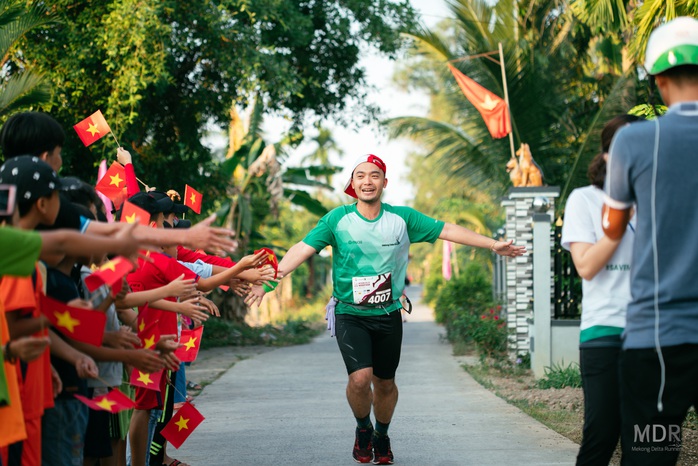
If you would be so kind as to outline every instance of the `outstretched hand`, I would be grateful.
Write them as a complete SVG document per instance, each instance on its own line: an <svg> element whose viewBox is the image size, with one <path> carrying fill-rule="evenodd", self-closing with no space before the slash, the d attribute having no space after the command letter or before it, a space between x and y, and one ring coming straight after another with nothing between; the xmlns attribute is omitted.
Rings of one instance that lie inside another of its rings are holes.
<svg viewBox="0 0 698 466"><path fill-rule="evenodd" d="M495 241L492 247L492 251L501 256L505 256L512 257L520 256L526 253L526 249L525 246L520 246L514 245L512 239L506 241Z"/></svg>

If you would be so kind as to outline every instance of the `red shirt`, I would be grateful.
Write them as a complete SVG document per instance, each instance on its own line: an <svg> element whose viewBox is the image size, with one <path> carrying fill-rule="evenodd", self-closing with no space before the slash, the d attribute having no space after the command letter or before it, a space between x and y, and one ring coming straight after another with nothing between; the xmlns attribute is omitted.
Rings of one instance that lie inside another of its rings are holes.
<svg viewBox="0 0 698 466"><path fill-rule="evenodd" d="M134 291L143 291L155 289L166 285L177 279L184 273L184 279L193 279L198 281L199 277L189 269L182 265L175 259L164 254L156 253L151 253L150 256L153 262L140 261L140 268L126 277L130 287ZM177 313L150 308L151 310L145 316L144 321L146 325L155 320L160 320L158 325L161 335L173 334L177 336ZM176 297L169 297L165 300L176 302ZM146 306L141 306L138 313L141 314Z"/></svg>

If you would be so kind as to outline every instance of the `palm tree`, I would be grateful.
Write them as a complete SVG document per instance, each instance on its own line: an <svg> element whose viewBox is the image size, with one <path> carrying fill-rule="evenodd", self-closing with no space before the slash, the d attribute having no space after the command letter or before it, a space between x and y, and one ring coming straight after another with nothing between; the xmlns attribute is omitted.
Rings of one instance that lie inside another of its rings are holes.
<svg viewBox="0 0 698 466"><path fill-rule="evenodd" d="M318 123L315 127L317 134L311 138L312 140L317 146L313 152L307 155L302 159L302 163L312 163L321 166L330 166L330 154L334 152L341 157L345 154L337 143L331 130ZM325 176L325 181L327 185L331 185L332 179L331 173Z"/></svg>
<svg viewBox="0 0 698 466"><path fill-rule="evenodd" d="M543 168L546 183L575 187L585 183L583 167L596 150L595 138L606 117L628 109L635 103L636 93L633 84L636 78L632 67L623 75L622 56L613 42L603 42L603 35L594 42L590 28L579 22L565 5L554 0L544 1L502 0L493 5L484 0L454 0L450 5L454 18L437 32L421 29L411 34L416 46L416 54L420 59L412 69L422 68L419 77L423 80L423 67L434 71L430 88L435 90L433 104L440 106L428 118L402 117L386 121L392 136L409 136L425 144L429 156L437 158L443 171L489 193L494 197L500 195L510 184L503 167L511 155L506 141L492 139L479 115L461 93L446 66L448 61L486 88L501 96L503 92L500 65L484 58L465 60L461 58L497 50L498 42L503 44L513 132L516 143L529 142L535 158Z"/></svg>
<svg viewBox="0 0 698 466"><path fill-rule="evenodd" d="M0 53L2 57L0 61L0 70L2 70L2 82L0 86L0 117L8 115L20 109L49 103L51 97L49 84L41 75L30 70L26 57L16 48L17 42L28 32L46 25L54 21L53 17L42 3L33 3L29 5L25 2L20 0L0 0Z"/></svg>

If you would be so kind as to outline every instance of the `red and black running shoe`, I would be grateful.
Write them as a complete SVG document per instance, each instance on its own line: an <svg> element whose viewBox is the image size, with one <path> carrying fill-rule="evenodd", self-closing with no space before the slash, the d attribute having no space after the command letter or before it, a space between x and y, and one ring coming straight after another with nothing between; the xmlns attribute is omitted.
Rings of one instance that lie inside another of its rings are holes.
<svg viewBox="0 0 698 466"><path fill-rule="evenodd" d="M374 431L372 427L360 429L357 426L355 436L355 443L352 454L355 461L359 463L370 463L373 458L373 451L372 440Z"/></svg>
<svg viewBox="0 0 698 466"><path fill-rule="evenodd" d="M373 464L378 465L389 465L394 463L394 459L390 444L390 438L386 435L378 435L374 434L372 439L373 449Z"/></svg>

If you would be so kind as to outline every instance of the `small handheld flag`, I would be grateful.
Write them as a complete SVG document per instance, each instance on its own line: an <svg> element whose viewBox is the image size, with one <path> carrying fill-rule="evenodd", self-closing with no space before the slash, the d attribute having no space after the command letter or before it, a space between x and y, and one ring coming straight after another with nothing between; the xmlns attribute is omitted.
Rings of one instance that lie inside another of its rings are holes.
<svg viewBox="0 0 698 466"><path fill-rule="evenodd" d="M107 394L93 399L75 394L74 397L86 405L91 409L106 411L112 413L117 413L121 411L134 408L136 403L118 389L114 389Z"/></svg>
<svg viewBox="0 0 698 466"><path fill-rule="evenodd" d="M134 368L132 372L129 381L129 385L141 387L146 389L160 392L161 390L160 383L161 385L161 378L163 377L164 369L154 373L146 373Z"/></svg>
<svg viewBox="0 0 698 466"><path fill-rule="evenodd" d="M123 206L121 212L120 222L131 223L135 223L137 222L142 225L147 226L150 224L150 219L151 215L143 209L128 201L124 201Z"/></svg>
<svg viewBox="0 0 698 466"><path fill-rule="evenodd" d="M180 339L180 344L183 346L179 346L175 352L175 356L179 358L181 362L191 362L196 359L200 347L203 329L203 325L193 330L183 330Z"/></svg>
<svg viewBox="0 0 698 466"><path fill-rule="evenodd" d="M139 329L137 334L141 341L142 347L145 349L154 349L156 344L160 341L160 332L158 324L160 320L155 320L146 325L144 321L139 324ZM140 329L140 325L142 325L144 329Z"/></svg>
<svg viewBox="0 0 698 466"><path fill-rule="evenodd" d="M95 187L96 190L104 195L111 200L118 209L127 197L127 191L125 169L119 162L113 162L103 177L99 181Z"/></svg>
<svg viewBox="0 0 698 466"><path fill-rule="evenodd" d="M100 110L97 111L74 126L74 128L84 145L88 146L110 133L111 130Z"/></svg>
<svg viewBox="0 0 698 466"><path fill-rule="evenodd" d="M265 247L255 251L254 252L255 255L263 251L267 253L264 264L261 265L271 265L275 272L274 278L276 278L278 274L278 260L274 252L270 249Z"/></svg>
<svg viewBox="0 0 698 466"><path fill-rule="evenodd" d="M122 256L118 256L104 264L91 274L85 278L85 284L90 292L94 291L102 285L106 285L114 288L116 284L120 288L122 282L122 278L133 270L133 265L129 260Z"/></svg>
<svg viewBox="0 0 698 466"><path fill-rule="evenodd" d="M175 448L179 448L193 431L206 418L189 402L185 402L182 406L172 417L165 427L161 431L162 436L170 442Z"/></svg>
<svg viewBox="0 0 698 466"><path fill-rule="evenodd" d="M189 207L195 212L199 215L201 213L202 201L202 195L197 191L189 185L185 185L184 204Z"/></svg>
<svg viewBox="0 0 698 466"><path fill-rule="evenodd" d="M45 314L53 326L69 338L96 346L101 346L105 329L106 321L106 315L101 312L91 310L72 307L41 294L40 299L41 312Z"/></svg>

